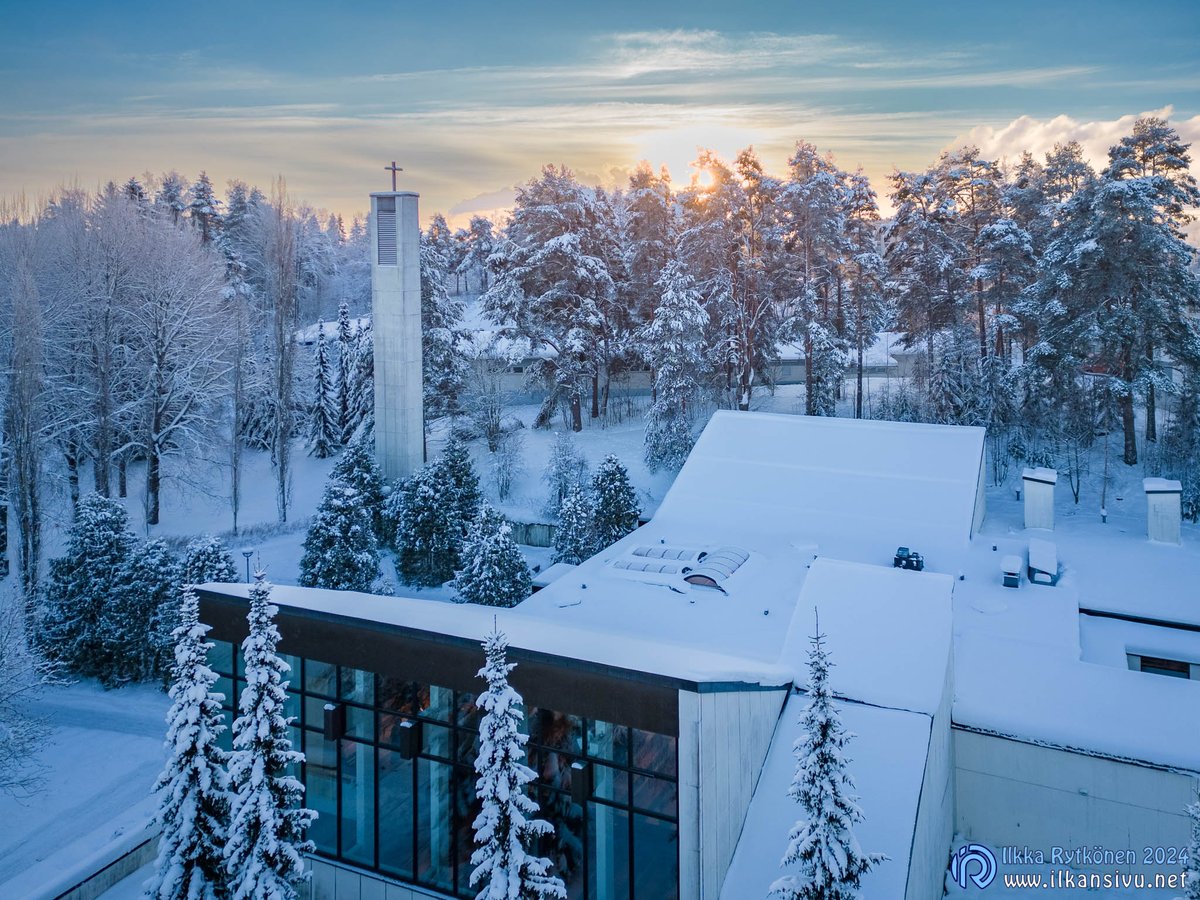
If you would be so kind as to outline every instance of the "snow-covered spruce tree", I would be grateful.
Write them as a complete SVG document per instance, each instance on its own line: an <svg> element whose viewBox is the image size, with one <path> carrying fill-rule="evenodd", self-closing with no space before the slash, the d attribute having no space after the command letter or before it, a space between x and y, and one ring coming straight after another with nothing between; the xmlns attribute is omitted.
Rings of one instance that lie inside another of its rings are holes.
<svg viewBox="0 0 1200 900"><path fill-rule="evenodd" d="M528 597L531 591L531 575L521 550L513 538L511 526L504 516L485 502L481 503L463 546L461 557L462 568L456 573L452 586L463 601L491 606L512 607Z"/></svg>
<svg viewBox="0 0 1200 900"><path fill-rule="evenodd" d="M556 433L550 456L545 471L545 480L549 488L549 495L546 506L546 513L556 518L560 517L560 509L567 496L575 489L584 487L587 483L587 463L576 444L572 433L568 431Z"/></svg>
<svg viewBox="0 0 1200 900"><path fill-rule="evenodd" d="M467 370L466 359L458 348L464 307L462 299L451 297L446 287L447 278L454 262L451 258L451 236L444 218L437 214L419 242L422 317L424 404L429 420L445 415L452 415L460 411L460 397L465 385Z"/></svg>
<svg viewBox="0 0 1200 900"><path fill-rule="evenodd" d="M321 459L333 455L340 442L342 429L339 424L335 393L335 376L323 330L323 322L319 322L314 364L313 398L310 407L308 437L311 455Z"/></svg>
<svg viewBox="0 0 1200 900"><path fill-rule="evenodd" d="M835 706L829 684L830 663L818 625L809 650L809 702L801 721L805 733L793 745L798 764L787 795L801 805L803 816L790 830L788 847L780 866L798 866L798 871L776 880L770 887L771 896L780 900L851 900L858 897L861 877L888 857L883 854L864 854L852 830L863 818L843 751L853 735L845 731Z"/></svg>
<svg viewBox="0 0 1200 900"><path fill-rule="evenodd" d="M350 393L350 422L347 426L348 434L354 434L355 432L372 433L374 425L374 366L373 333L369 322L358 330L355 338L354 351L353 387Z"/></svg>
<svg viewBox="0 0 1200 900"><path fill-rule="evenodd" d="M173 634L178 623L180 595L180 565L178 559L161 539L153 539L135 547L131 554L119 588L109 599L102 618L104 635L112 667L110 678L115 681L140 681L165 676L170 668L174 642Z"/></svg>
<svg viewBox="0 0 1200 900"><path fill-rule="evenodd" d="M638 333L638 341L654 375L654 399L648 410L645 438L645 459L651 470L680 468L694 442L692 429L705 367L704 333L709 323L708 313L702 307L692 279L677 262L670 262L658 283L662 295L653 317Z"/></svg>
<svg viewBox="0 0 1200 900"><path fill-rule="evenodd" d="M445 481L453 490L454 515L464 536L477 513L482 496L479 479L473 467L467 446L461 436L453 432L440 458L435 465L442 467Z"/></svg>
<svg viewBox="0 0 1200 900"><path fill-rule="evenodd" d="M359 501L370 516L377 542L381 544L390 543L385 525L384 511L385 499L384 483L375 458L373 437L360 434L349 442L331 471L329 480L340 482L354 489L359 494Z"/></svg>
<svg viewBox="0 0 1200 900"><path fill-rule="evenodd" d="M199 585L212 582L229 583L238 581L237 571L233 558L220 539L210 535L203 535L188 543L181 567L180 580L185 584Z"/></svg>
<svg viewBox="0 0 1200 900"><path fill-rule="evenodd" d="M594 527L594 502L589 492L577 486L570 490L560 507L559 520L555 533L553 561L574 564L579 564L596 553L598 549Z"/></svg>
<svg viewBox="0 0 1200 900"><path fill-rule="evenodd" d="M352 399L354 372L354 331L350 318L348 304L344 299L339 305L336 331L337 357L337 376L335 388L335 404L337 412L337 425L342 443L348 443L351 439L353 432Z"/></svg>
<svg viewBox="0 0 1200 900"><path fill-rule="evenodd" d="M479 776L475 790L482 807L473 825L477 847L472 856L471 887L480 889L476 900L544 900L548 898L566 898L563 882L550 873L550 860L530 855L530 846L537 838L554 832L551 823L534 818L540 808L525 792L525 787L536 779L535 773L521 762L527 737L519 732L522 698L508 683L508 675L516 665L507 663L507 637L496 628L485 640L486 666L478 673L489 685L476 704L484 712L480 724L480 748L474 767Z"/></svg>
<svg viewBox="0 0 1200 900"><path fill-rule="evenodd" d="M322 501L310 524L304 543L304 552L301 560L299 581L302 586L368 592L380 573L378 547L370 514L354 487L332 479L327 485Z"/></svg>
<svg viewBox="0 0 1200 900"><path fill-rule="evenodd" d="M169 694L173 703L167 717L168 727L166 743L170 756L155 788L160 800L156 821L161 830L154 873L146 885L146 895L157 900L219 900L226 896L227 873L224 862L224 847L228 836L229 810L227 755L216 743L223 730L222 695L211 691L218 677L206 664L207 652L214 646L204 639L210 628L198 621L198 598L190 584L183 585L179 622L173 636L176 641Z"/></svg>
<svg viewBox="0 0 1200 900"><path fill-rule="evenodd" d="M190 189L190 200L188 204L188 214L193 224L199 231L203 242L207 244L218 236L221 218L219 210L220 202L216 197L211 181L203 170Z"/></svg>
<svg viewBox="0 0 1200 900"><path fill-rule="evenodd" d="M1183 900L1200 900L1200 795L1186 808L1191 827L1189 844L1187 849L1188 857L1184 871L1186 892Z"/></svg>
<svg viewBox="0 0 1200 900"><path fill-rule="evenodd" d="M430 586L439 585L452 578L459 565L459 554L464 535L454 502L454 488L446 480L444 467L435 463L427 465L394 489L388 500L386 510L387 527L395 536L396 562L398 573L405 583Z"/></svg>
<svg viewBox="0 0 1200 900"><path fill-rule="evenodd" d="M316 813L300 806L304 786L286 770L304 761L303 753L293 750L287 729L291 720L284 715L289 667L276 653L279 635L274 619L278 609L270 603L271 585L259 571L250 592L249 633L242 646L247 681L239 702L240 715L233 724L233 751L228 762L231 797L230 826L224 853L230 897L234 900L293 900L297 895L296 885L305 877L302 854L314 848L303 838Z"/></svg>
<svg viewBox="0 0 1200 900"><path fill-rule="evenodd" d="M594 501L593 529L597 550L606 548L637 528L640 514L639 504L625 468L614 455L608 455L603 459L593 476L591 488Z"/></svg>
<svg viewBox="0 0 1200 900"><path fill-rule="evenodd" d="M111 659L104 641L106 630L105 620L109 600L122 589L124 575L136 542L129 530L126 511L120 503L93 493L81 498L74 522L69 530L63 556L52 560L42 610L39 640L47 655L74 673L106 679L111 675Z"/></svg>

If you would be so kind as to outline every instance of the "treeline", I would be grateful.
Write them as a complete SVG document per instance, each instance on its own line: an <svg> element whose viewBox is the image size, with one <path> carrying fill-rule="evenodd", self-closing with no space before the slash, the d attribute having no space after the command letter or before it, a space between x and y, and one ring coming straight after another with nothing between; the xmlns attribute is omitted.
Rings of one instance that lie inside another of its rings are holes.
<svg viewBox="0 0 1200 900"><path fill-rule="evenodd" d="M304 430L312 403L293 335L299 325L343 303L340 317L369 308L370 280L365 222L356 219L347 232L338 216L322 219L309 207L290 204L282 181L268 195L239 181L232 182L221 201L203 172L191 186L173 171L149 184L135 179L91 193L76 189L62 190L39 210L10 205L0 217L0 301L3 317L5 497L16 521L18 566L27 597L34 595L41 561L42 499L47 476L64 473L73 512L78 509L85 469L96 492L104 497L125 497L130 464L139 463L144 474L145 523L158 524L163 468L173 460L182 476L192 459L222 462L231 470L230 502L237 531L243 446L269 450L275 468L277 515L286 521L290 498L291 446ZM369 334L354 333L356 360L369 381ZM339 410L339 428L360 424L363 415Z"/></svg>
<svg viewBox="0 0 1200 900"><path fill-rule="evenodd" d="M562 407L578 431L585 415L604 417L614 378L649 366L654 383L645 444L650 465L677 466L691 447L695 413L710 404L748 410L757 391L768 388L783 346L798 345L804 360L804 412L834 415L849 370L857 374L852 410L863 416L863 354L881 330L898 330L920 355L915 379L871 410L876 416L990 426L998 475L1010 461L1081 459L1097 433L1120 430L1126 464L1139 462L1138 409L1145 410L1143 439L1157 448L1147 466L1188 479L1195 509L1200 346L1195 316L1200 292L1183 231L1199 198L1187 146L1166 121L1148 116L1110 149L1104 169L1093 170L1076 142L1057 146L1041 161L1026 153L1012 166L983 158L974 147L945 153L925 172L895 172L889 180L893 217L881 222L875 193L861 173L847 173L809 143L798 143L782 179L768 174L751 148L729 163L704 150L691 183L681 189L643 163L622 191L583 186L567 168L550 166L520 189L506 227L473 245L437 220L424 237L431 271L427 294L450 325L461 312L444 290L448 278L489 252L482 309L510 337L527 341L535 378L547 388L540 425Z"/></svg>

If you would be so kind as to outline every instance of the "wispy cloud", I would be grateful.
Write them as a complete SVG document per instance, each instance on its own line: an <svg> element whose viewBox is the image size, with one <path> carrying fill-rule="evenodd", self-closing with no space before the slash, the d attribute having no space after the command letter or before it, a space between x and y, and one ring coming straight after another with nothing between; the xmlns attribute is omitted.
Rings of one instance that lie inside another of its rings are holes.
<svg viewBox="0 0 1200 900"><path fill-rule="evenodd" d="M264 180L281 171L291 175L294 191L318 204L346 212L361 208L366 191L380 184L379 159L405 158L409 185L422 191L425 210L446 209L462 215L504 206L513 185L533 176L544 162L564 162L602 182L619 177L639 158L666 164L681 177L701 144L728 155L753 143L771 168L780 168L795 140L802 138L834 151L843 166L861 166L879 183L892 166L926 165L952 134L1001 149L1090 126L1064 117L1018 118L1034 97L1097 93L1093 85L1120 80L1105 64L1023 64L998 46L961 44L930 49L887 39L850 39L836 34L732 33L713 30L646 30L596 34L572 58L554 57L537 64L480 65L292 73L209 53L129 53L122 61L145 75L142 81L78 99L70 106L17 91L0 98L0 194L46 186L78 174L85 182L174 167L186 172ZM1186 78L1194 68L1146 73L1145 80ZM1111 130L1091 124L1097 143ZM993 97L986 112L978 105L983 94Z"/></svg>

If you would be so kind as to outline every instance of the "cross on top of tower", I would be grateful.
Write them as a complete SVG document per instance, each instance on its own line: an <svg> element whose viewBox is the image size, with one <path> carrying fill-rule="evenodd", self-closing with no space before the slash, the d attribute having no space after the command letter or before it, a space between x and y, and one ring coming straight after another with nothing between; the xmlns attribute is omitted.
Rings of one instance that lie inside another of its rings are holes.
<svg viewBox="0 0 1200 900"><path fill-rule="evenodd" d="M396 161L393 160L390 166L385 166L384 169L391 172L392 184L392 190L394 193L397 189L397 185L396 176L399 171L403 171L402 167L398 167Z"/></svg>

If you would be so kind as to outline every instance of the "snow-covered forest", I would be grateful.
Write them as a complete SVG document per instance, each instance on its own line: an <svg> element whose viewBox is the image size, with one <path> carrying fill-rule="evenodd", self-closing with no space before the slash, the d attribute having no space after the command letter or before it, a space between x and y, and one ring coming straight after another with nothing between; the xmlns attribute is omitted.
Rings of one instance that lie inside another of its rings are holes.
<svg viewBox="0 0 1200 900"><path fill-rule="evenodd" d="M748 409L773 388L774 367L787 347L803 361L802 412L987 425L994 478L1021 464L1053 464L1075 482L1098 434L1120 433L1123 462L1184 481L1185 515L1200 512L1200 354L1194 250L1184 236L1199 198L1188 151L1168 122L1144 117L1095 169L1077 144L1060 145L1043 159L987 160L971 147L945 153L925 171L893 173L887 188L892 214L882 219L873 185L809 143L798 142L782 176L770 174L751 148L729 161L701 150L687 186L644 164L618 189L586 186L565 167L548 166L521 188L506 222L476 217L457 231L435 214L421 239L427 426L450 422L456 435L487 446L495 495L502 500L522 457L498 375L519 366L542 407L529 424L605 425L614 418L614 386L638 372L646 380L644 460L650 470L678 468L709 409ZM31 599L46 578L44 543L50 493L78 512L86 492L124 498L137 478L148 533L159 521L164 478L188 486L200 461L221 466L234 535L239 527L246 453L269 454L278 521L288 520L295 455L334 456L371 425L373 400L367 227L293 203L281 181L265 192L235 180L221 196L203 173L192 183L173 172L88 191L64 188L40 209L10 201L0 228L0 294L4 358L4 496L20 584ZM863 406L864 353L882 331L899 332L917 359L913 374ZM389 543L380 497L362 539L355 584L372 581L375 546ZM573 486L567 482L546 505L554 517ZM425 565L451 576L455 567L428 558ZM420 480L392 497L418 496Z"/></svg>

